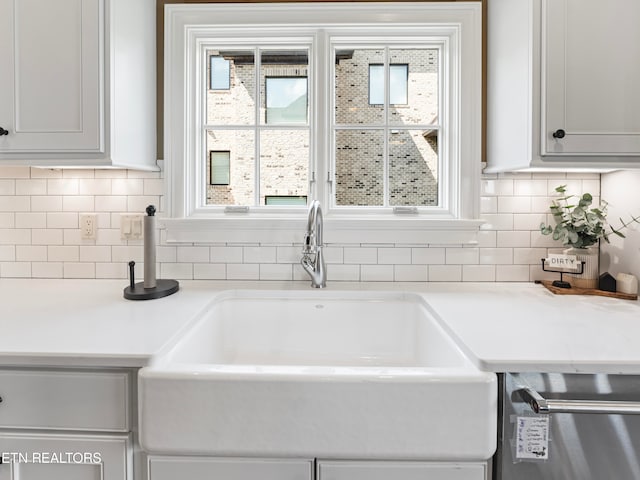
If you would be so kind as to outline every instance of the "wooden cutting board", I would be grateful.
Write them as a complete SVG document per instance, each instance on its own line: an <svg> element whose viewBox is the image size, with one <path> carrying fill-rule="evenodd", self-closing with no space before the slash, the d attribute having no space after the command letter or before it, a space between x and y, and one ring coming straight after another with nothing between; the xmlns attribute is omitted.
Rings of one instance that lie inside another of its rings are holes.
<svg viewBox="0 0 640 480"><path fill-rule="evenodd" d="M535 283L540 283L547 288L547 289L555 294L564 295L592 295L631 300L638 300L638 294L629 294L618 292L612 292L595 289L580 288L578 287L564 288L556 287L552 285L553 282L549 280L542 280Z"/></svg>

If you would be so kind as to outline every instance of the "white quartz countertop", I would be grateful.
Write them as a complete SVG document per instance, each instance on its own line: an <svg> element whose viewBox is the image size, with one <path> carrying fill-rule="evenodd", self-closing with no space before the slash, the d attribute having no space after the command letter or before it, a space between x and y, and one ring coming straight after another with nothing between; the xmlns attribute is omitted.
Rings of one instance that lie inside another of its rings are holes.
<svg viewBox="0 0 640 480"><path fill-rule="evenodd" d="M472 284L468 283L340 283L328 284L331 290L406 290L423 294L450 332L477 366L488 371L590 372L640 374L640 302L601 297L554 295L540 285L519 283ZM139 367L144 365L183 329L190 320L207 306L216 292L228 289L300 289L312 291L306 282L239 282L183 281L179 292L167 298L145 301L126 301L121 294L127 280L66 280L0 279L0 365L102 366Z"/></svg>

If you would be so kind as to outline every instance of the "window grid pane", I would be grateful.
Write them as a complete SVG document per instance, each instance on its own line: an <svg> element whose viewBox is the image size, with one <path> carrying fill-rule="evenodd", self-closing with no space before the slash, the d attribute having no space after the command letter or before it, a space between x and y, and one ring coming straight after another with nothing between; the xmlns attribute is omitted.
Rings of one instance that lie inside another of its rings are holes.
<svg viewBox="0 0 640 480"><path fill-rule="evenodd" d="M342 45L334 49L336 70L334 92L336 114L334 118L335 144L334 205L339 206L387 207L404 206L432 207L439 205L439 153L438 96L439 82L438 47L412 47L375 49L353 48ZM363 93L367 99L367 109L354 104L353 99L362 98ZM384 116L381 126L375 116L368 115L366 111L374 109ZM385 103L385 91L389 98ZM378 178L372 184L371 178ZM382 132L378 137L374 132Z"/></svg>
<svg viewBox="0 0 640 480"><path fill-rule="evenodd" d="M219 55L210 55L210 90L230 90L230 61Z"/></svg>
<svg viewBox="0 0 640 480"><path fill-rule="evenodd" d="M230 151L210 151L210 185L229 185L230 179Z"/></svg>
<svg viewBox="0 0 640 480"><path fill-rule="evenodd" d="M266 206L266 197L291 199L280 201L280 205L300 204L298 198L306 197L309 189L310 144L308 122L309 101L308 96L308 48L246 47L209 45L204 47L210 61L209 87L222 86L221 78L228 72L229 91L221 92L210 88L205 94L207 105L204 126L208 156L206 172L206 205ZM222 152L230 152L227 158L223 158Z"/></svg>

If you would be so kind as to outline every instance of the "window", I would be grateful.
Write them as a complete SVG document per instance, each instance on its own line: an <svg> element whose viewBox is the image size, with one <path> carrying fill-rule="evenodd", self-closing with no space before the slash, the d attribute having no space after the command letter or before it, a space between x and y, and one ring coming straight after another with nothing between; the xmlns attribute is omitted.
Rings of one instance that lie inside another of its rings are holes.
<svg viewBox="0 0 640 480"><path fill-rule="evenodd" d="M287 4L166 5L168 46L166 50L166 119L167 241L198 241L208 227L222 233L218 240L231 241L242 231L261 232L259 241L299 241L297 231L306 214L305 201L319 198L325 214L326 239L361 242L363 233L373 242L420 243L464 243L474 240L478 227L481 100L480 4L432 3L399 3L390 17L384 6L373 3L351 4Z"/></svg>
<svg viewBox="0 0 640 480"><path fill-rule="evenodd" d="M307 206L307 196L266 196L265 201L266 205L292 205Z"/></svg>
<svg viewBox="0 0 640 480"><path fill-rule="evenodd" d="M221 56L217 55L210 55L210 84L209 88L212 90L230 90L230 61Z"/></svg>
<svg viewBox="0 0 640 480"><path fill-rule="evenodd" d="M268 77L265 79L266 99L266 124L307 123L307 77Z"/></svg>
<svg viewBox="0 0 640 480"><path fill-rule="evenodd" d="M230 151L210 151L210 160L209 171L210 185L214 186L229 185L230 179Z"/></svg>
<svg viewBox="0 0 640 480"><path fill-rule="evenodd" d="M389 67L389 103L392 105L406 105L408 96L408 78L409 76L407 64L391 64ZM373 105L385 103L385 66L380 64L369 64L369 103Z"/></svg>

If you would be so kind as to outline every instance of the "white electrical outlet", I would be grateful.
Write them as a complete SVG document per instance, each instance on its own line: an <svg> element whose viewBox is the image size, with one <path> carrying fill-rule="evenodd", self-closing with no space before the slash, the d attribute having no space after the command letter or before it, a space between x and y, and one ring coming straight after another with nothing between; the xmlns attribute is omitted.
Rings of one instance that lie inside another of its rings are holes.
<svg viewBox="0 0 640 480"><path fill-rule="evenodd" d="M143 235L143 219L144 215L140 214L121 214L121 224L120 229L121 235L121 239L126 240L135 240L142 239Z"/></svg>
<svg viewBox="0 0 640 480"><path fill-rule="evenodd" d="M97 225L97 214L80 214L79 221L80 221L81 239L96 239Z"/></svg>

